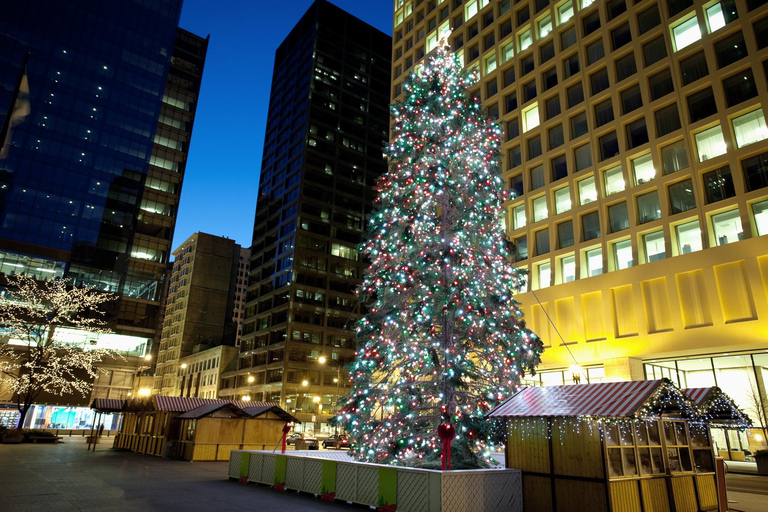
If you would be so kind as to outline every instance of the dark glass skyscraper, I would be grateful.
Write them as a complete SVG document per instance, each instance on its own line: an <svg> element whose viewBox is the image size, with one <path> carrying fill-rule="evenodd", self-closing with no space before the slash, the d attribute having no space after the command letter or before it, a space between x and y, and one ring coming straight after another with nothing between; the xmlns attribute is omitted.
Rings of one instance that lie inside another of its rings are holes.
<svg viewBox="0 0 768 512"><path fill-rule="evenodd" d="M221 396L250 396L252 400L279 401L284 408L296 411L302 420L324 424L339 392L343 392L343 365L354 357L352 328L361 310L353 293L365 264L356 250L374 194L373 185L387 166L381 154L387 139L391 38L323 0L316 1L277 50L276 54L254 229L249 284L238 371L225 376Z"/></svg>

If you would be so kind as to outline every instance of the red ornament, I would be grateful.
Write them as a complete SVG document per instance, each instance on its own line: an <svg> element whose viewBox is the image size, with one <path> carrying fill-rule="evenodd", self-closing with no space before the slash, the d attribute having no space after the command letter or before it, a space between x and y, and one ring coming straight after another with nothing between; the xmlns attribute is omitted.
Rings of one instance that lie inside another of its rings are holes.
<svg viewBox="0 0 768 512"><path fill-rule="evenodd" d="M455 429L452 424L444 423L439 425L437 429L438 437L442 440L443 446L441 457L441 470L451 470L451 463L450 459L451 455L450 450L450 445L452 440L455 436Z"/></svg>

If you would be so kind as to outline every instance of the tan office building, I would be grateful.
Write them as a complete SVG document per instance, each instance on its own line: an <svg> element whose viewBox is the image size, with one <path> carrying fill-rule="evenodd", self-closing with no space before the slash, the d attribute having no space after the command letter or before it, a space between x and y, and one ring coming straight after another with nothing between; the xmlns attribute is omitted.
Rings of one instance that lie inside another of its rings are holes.
<svg viewBox="0 0 768 512"><path fill-rule="evenodd" d="M530 327L541 336L547 346L539 374L529 380L539 386L574 382L570 366L578 362L580 383L667 377L681 387L721 386L759 424L764 423L768 369L768 133L764 114L768 103L768 3L764 1L616 0L611 1L395 0L392 98L401 99L402 83L445 34L467 67L477 69L480 77L475 93L491 115L498 117L505 132L502 165L505 182L517 195L507 203L506 224L520 267L530 272L528 290L518 295ZM760 441L742 436L743 447Z"/></svg>

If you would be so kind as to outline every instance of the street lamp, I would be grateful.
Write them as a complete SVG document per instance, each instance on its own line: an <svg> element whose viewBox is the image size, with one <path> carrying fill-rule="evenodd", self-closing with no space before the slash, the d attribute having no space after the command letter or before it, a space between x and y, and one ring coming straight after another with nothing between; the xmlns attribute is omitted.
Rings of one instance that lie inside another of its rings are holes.
<svg viewBox="0 0 768 512"><path fill-rule="evenodd" d="M338 402L340 398L340 388L341 376L340 378L341 364L337 361L330 360L336 365L337 375L332 382L336 383L336 392L333 410L334 414L337 412ZM324 364L330 361L324 356L320 356L318 360L320 364ZM338 435L338 427L336 427L336 432Z"/></svg>
<svg viewBox="0 0 768 512"><path fill-rule="evenodd" d="M249 375L247 380L249 384L250 383L253 383L255 379L254 376L250 375Z"/></svg>
<svg viewBox="0 0 768 512"><path fill-rule="evenodd" d="M242 400L245 401L250 401L251 399L250 395L246 395L242 397Z"/></svg>
<svg viewBox="0 0 768 512"><path fill-rule="evenodd" d="M571 373L574 384L579 384L581 379L581 375L583 371L582 367L578 364L574 363L570 365L569 370Z"/></svg>

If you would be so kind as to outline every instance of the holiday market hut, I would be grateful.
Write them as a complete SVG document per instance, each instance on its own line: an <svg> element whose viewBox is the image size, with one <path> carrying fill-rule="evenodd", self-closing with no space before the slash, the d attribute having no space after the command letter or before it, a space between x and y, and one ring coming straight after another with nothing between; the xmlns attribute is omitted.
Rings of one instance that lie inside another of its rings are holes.
<svg viewBox="0 0 768 512"><path fill-rule="evenodd" d="M505 419L507 430L506 467L522 469L524 509L528 512L610 511L615 512L665 511L688 512L718 509L718 500L713 457L707 425L701 421L690 399L667 380L658 380L525 388L494 409L488 416Z"/></svg>
<svg viewBox="0 0 768 512"><path fill-rule="evenodd" d="M752 421L735 403L732 398L723 392L718 386L700 388L687 388L682 390L694 403L702 417L709 425L711 429L717 429L722 431L722 435L714 437L725 441L725 446L717 446L717 442L713 443L717 455L727 460L746 461L746 453L743 446L733 447L730 440L729 431L749 429L752 425ZM736 436L737 442L741 444L741 438Z"/></svg>

